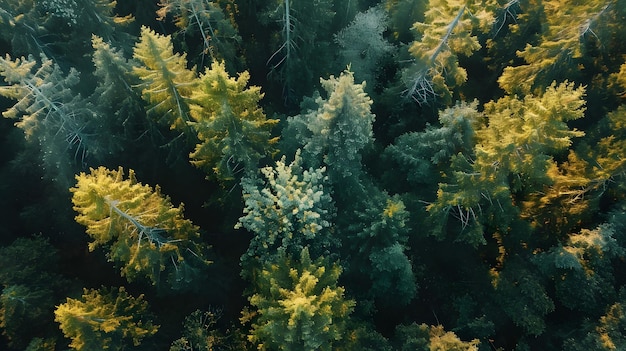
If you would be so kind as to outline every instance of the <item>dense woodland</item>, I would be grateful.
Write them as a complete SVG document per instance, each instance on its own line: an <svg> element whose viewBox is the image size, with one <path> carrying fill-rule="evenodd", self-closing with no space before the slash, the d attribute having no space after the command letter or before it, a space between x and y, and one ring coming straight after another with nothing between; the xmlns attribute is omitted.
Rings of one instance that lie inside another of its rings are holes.
<svg viewBox="0 0 626 351"><path fill-rule="evenodd" d="M626 0L382 0L0 0L0 165L0 325L2 350L159 350L182 351L235 350L373 350L626 350L626 23Z"/></svg>

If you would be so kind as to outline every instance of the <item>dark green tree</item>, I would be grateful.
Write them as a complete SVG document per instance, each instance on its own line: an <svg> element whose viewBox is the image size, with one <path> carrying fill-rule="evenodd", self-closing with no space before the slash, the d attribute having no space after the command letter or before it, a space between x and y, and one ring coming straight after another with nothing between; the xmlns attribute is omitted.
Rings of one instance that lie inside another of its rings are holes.
<svg viewBox="0 0 626 351"><path fill-rule="evenodd" d="M27 141L39 143L44 166L52 178L58 180L62 186L68 182L74 172L75 165L84 162L91 152L98 149L94 134L96 114L91 104L79 94L72 90L79 82L79 72L72 68L66 75L57 64L45 56L41 56L41 62L37 62L32 56L13 59L8 55L0 59L0 73L7 85L0 86L0 95L18 101L3 113L4 117L16 120L15 125L24 131Z"/></svg>
<svg viewBox="0 0 626 351"><path fill-rule="evenodd" d="M200 46L199 58L193 60L200 68L205 67L217 60L226 61L229 66L235 63L237 51L241 39L232 18L220 7L219 1L193 0L163 0L158 4L162 7L157 12L159 20L164 20L168 15L174 17L174 23L178 27L180 34L186 38L199 36ZM188 45L188 52L193 50L192 45Z"/></svg>

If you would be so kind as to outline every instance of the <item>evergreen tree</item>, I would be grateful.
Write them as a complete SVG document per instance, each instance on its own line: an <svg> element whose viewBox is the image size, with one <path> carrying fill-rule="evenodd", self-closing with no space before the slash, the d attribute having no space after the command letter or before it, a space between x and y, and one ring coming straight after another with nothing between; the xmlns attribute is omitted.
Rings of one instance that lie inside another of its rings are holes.
<svg viewBox="0 0 626 351"><path fill-rule="evenodd" d="M612 29L604 23L611 23L611 18L621 11L619 1L592 1L571 3L560 0L549 0L543 2L543 14L545 18L544 30L538 44L528 43L524 49L517 52L518 56L524 60L526 64L506 67L498 80L501 87L509 93L537 93L544 89L554 80L562 81L566 78L573 79L578 76L588 45L602 48L616 29Z"/></svg>
<svg viewBox="0 0 626 351"><path fill-rule="evenodd" d="M151 105L147 113L160 123L168 126L173 129L190 132L188 125L190 118L189 98L197 83L195 68L187 69L186 54L174 53L171 37L158 34L146 26L142 26L140 41L135 45L133 57L142 64L133 68L133 72L141 79L142 83L138 86L141 90L142 97Z"/></svg>
<svg viewBox="0 0 626 351"><path fill-rule="evenodd" d="M391 54L394 50L394 46L387 41L383 36L383 34L387 28L388 17L383 8L379 7L373 7L366 11L358 13L350 24L338 32L334 37L340 48L340 57L339 61L342 67L349 66L351 71L355 73L355 80L368 82L367 90L371 95L376 79L377 69L382 58L386 55Z"/></svg>
<svg viewBox="0 0 626 351"><path fill-rule="evenodd" d="M337 196L343 196L349 193L361 195L364 191L361 179L363 174L362 157L361 152L373 143L372 125L375 117L370 110L372 101L364 91L365 83L355 83L353 74L350 70L346 70L337 78L333 76L326 80L320 80L328 95L328 99L317 97L315 101L315 108L305 112L288 120L288 125L283 132L283 136L286 140L286 151L291 151L292 145L301 145L303 159L307 161L310 166L316 167L326 165L331 183L342 193Z"/></svg>
<svg viewBox="0 0 626 351"><path fill-rule="evenodd" d="M69 181L77 163L85 162L92 149L97 150L97 143L93 137L95 126L93 122L95 115L93 108L83 97L71 90L79 81L79 72L72 68L66 75L52 60L42 56L40 64L32 56L13 59L8 55L0 59L0 74L8 85L0 86L0 95L18 101L3 113L4 117L15 119L15 125L24 131L26 140L39 143L44 167L52 174L52 178L58 180L62 185Z"/></svg>
<svg viewBox="0 0 626 351"><path fill-rule="evenodd" d="M237 48L241 40L236 28L236 25L220 6L219 1L193 0L162 0L159 5L162 7L157 11L158 18L163 21L168 14L174 16L174 22L183 36L188 37L199 35L202 49L199 53L200 57L197 62L199 67L205 67L217 60L221 60L226 62L230 65L236 61ZM193 49L190 44L189 49Z"/></svg>
<svg viewBox="0 0 626 351"><path fill-rule="evenodd" d="M70 347L79 351L98 350L122 350L132 346L137 347L143 339L156 333L160 326L153 324L147 309L148 304L141 295L136 298L128 294L123 287L120 288L103 289L85 289L81 299L67 298L66 302L59 305L55 311L55 320L67 338L71 339Z"/></svg>
<svg viewBox="0 0 626 351"><path fill-rule="evenodd" d="M57 294L66 288L67 281L57 273L58 261L57 250L43 237L38 236L31 238L19 238L9 245L0 249L0 327L7 338L10 346L17 349L24 349L35 336L51 335L48 323L51 319Z"/></svg>
<svg viewBox="0 0 626 351"><path fill-rule="evenodd" d="M346 336L346 323L354 306L354 301L345 298L343 288L336 284L342 269L322 258L313 261L305 247L297 258L284 254L272 261L267 263L255 281L255 294L249 298L250 304L257 309L253 322L249 340L258 346L258 350L332 350L343 342Z"/></svg>
<svg viewBox="0 0 626 351"><path fill-rule="evenodd" d="M332 0L316 0L312 1L296 0L272 0L263 15L265 17L263 21L273 29L277 28L271 44L276 50L267 58L267 64L270 69L270 75L283 85L282 92L285 101L290 105L298 102L301 97L310 94L317 78L326 75L329 67L333 60L331 47L332 43L331 36L333 32L331 25L335 14Z"/></svg>
<svg viewBox="0 0 626 351"><path fill-rule="evenodd" d="M205 256L207 247L201 242L198 228L182 216L183 206L174 207L169 198L162 195L158 186L155 189L137 182L134 171L130 170L126 180L122 168L114 171L102 167L91 170L90 174L82 173L76 176L77 185L69 190L73 193L72 201L77 212L76 221L87 227L87 233L93 241L88 245L91 251L101 245L109 249L107 257L121 266L121 274L131 281L141 278L146 278L154 285L159 285L163 274L168 287L172 289L183 289L193 286L193 279L199 277L199 273L209 263Z"/></svg>
<svg viewBox="0 0 626 351"><path fill-rule="evenodd" d="M94 35L92 39L93 52L92 59L95 68L94 75L98 82L90 99L98 112L97 127L99 131L97 136L101 141L98 146L102 149L101 153L106 152L110 154L120 150L130 139L136 139L138 135L145 132L146 125L142 99L132 88L140 83L139 79L133 75L133 68L137 63L126 59L120 50L113 47L102 38Z"/></svg>
<svg viewBox="0 0 626 351"><path fill-rule="evenodd" d="M476 36L472 35L475 28L487 28L487 23L493 22L491 13L487 11L492 7L491 1L472 7L472 1L468 4L463 0L453 1L430 1L424 16L424 22L416 22L412 28L418 32L418 39L411 44L409 51L415 60L413 64L403 73L403 79L407 88L403 93L421 105L440 97L444 102L449 103L452 96L452 89L461 85L467 80L467 71L458 64L458 55L470 56L481 47Z"/></svg>
<svg viewBox="0 0 626 351"><path fill-rule="evenodd" d="M293 162L287 164L284 156L272 167L266 167L261 170L265 180L259 179L256 175L242 178L243 197L245 202L244 215L239 221L236 227L243 227L255 234L242 258L243 274L251 274L254 268L261 268L265 262L270 262L280 255L297 255L306 247L313 258L336 255L335 250L339 245L339 240L333 236L332 222L335 214L335 210L329 191L324 168L315 169L311 168L307 170L302 167L302 159L298 149Z"/></svg>
<svg viewBox="0 0 626 351"><path fill-rule="evenodd" d="M236 78L230 77L226 71L224 63L214 62L199 79L196 88L191 96L193 103L191 107L191 115L193 120L190 124L196 132L200 142L196 147L195 151L190 154L191 162L196 166L214 174L221 181L229 181L241 177L243 172L250 172L257 169L260 159L272 155L277 138L271 138L270 132L272 127L279 121L272 119L267 119L263 111L258 105L263 96L258 86L246 87L250 77L247 72L243 72Z"/></svg>

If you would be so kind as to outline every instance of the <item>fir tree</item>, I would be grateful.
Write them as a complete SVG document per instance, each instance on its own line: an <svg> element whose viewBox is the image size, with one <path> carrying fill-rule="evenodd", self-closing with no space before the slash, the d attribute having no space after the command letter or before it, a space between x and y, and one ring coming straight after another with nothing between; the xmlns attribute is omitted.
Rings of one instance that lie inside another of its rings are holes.
<svg viewBox="0 0 626 351"><path fill-rule="evenodd" d="M190 124L196 132L200 142L189 156L193 164L209 173L213 173L219 181L230 181L256 169L260 160L265 157L270 156L274 151L273 145L278 140L270 135L271 128L279 121L272 119L267 119L258 102L264 97L258 86L246 87L250 77L247 72L243 72L236 78L230 77L226 71L224 63L214 62L199 79L196 89L191 96L193 103L191 107L191 115L194 119Z"/></svg>
<svg viewBox="0 0 626 351"><path fill-rule="evenodd" d="M191 134L188 125L190 118L189 98L197 83L195 68L187 69L186 53L181 55L174 52L171 37L158 34L146 26L142 26L140 41L135 45L133 57L142 64L133 68L134 73L141 79L142 83L137 86L141 89L142 97L151 105L147 113L160 123L168 126L172 129L185 131Z"/></svg>
<svg viewBox="0 0 626 351"><path fill-rule="evenodd" d="M313 261L305 247L297 259L289 255L282 255L275 260L267 263L256 279L255 288L256 293L249 298L250 304L257 309L249 340L258 346L258 350L333 350L346 336L346 323L354 306L354 301L344 298L344 288L336 285L341 271L339 266L321 258Z"/></svg>
<svg viewBox="0 0 626 351"><path fill-rule="evenodd" d="M174 22L184 36L192 36L197 33L200 37L201 45L202 48L198 62L198 67L205 67L217 60L226 61L230 66L236 59L237 47L241 39L237 31L236 26L220 6L218 1L194 0L162 0L159 4L161 7L157 12L159 20L164 20L167 15L172 15L175 20Z"/></svg>
<svg viewBox="0 0 626 351"><path fill-rule="evenodd" d="M209 263L205 257L206 247L199 240L198 228L182 216L183 205L174 208L169 198L162 195L158 186L154 189L136 181L134 171L129 170L128 179L124 179L124 173L121 168L113 171L102 167L91 170L90 174L82 173L76 176L76 186L71 189L74 208L78 213L75 221L87 227L87 234L94 240L88 245L91 251L101 245L109 249L107 257L121 266L121 274L131 282L141 277L146 278L154 285L159 285L163 274L170 289L183 289L192 286L194 277Z"/></svg>
<svg viewBox="0 0 626 351"><path fill-rule="evenodd" d="M348 66L354 72L356 81L364 81L369 83L367 87L369 94L375 85L376 71L382 58L387 55L393 52L394 46L387 41L383 36L383 32L387 29L387 23L388 19L387 15L382 7L373 7L366 11L358 13L349 25L337 33L334 37L340 48L340 63L343 67Z"/></svg>
<svg viewBox="0 0 626 351"><path fill-rule="evenodd" d="M245 202L244 215L239 221L236 227L243 227L255 234L247 251L241 258L244 274L251 274L252 269L274 259L278 255L297 255L306 247L314 258L331 255L339 245L339 240L333 237L332 224L335 211L330 194L324 168L315 169L311 168L307 170L302 167L302 159L298 149L293 162L287 164L284 156L274 166L261 169L264 179L259 179L256 175L242 178L243 197Z"/></svg>
<svg viewBox="0 0 626 351"><path fill-rule="evenodd" d="M121 287L108 289L85 289L81 299L67 298L66 302L59 305L55 311L55 320L67 338L71 339L70 347L79 351L84 351L100 349L115 350L120 350L139 345L143 339L156 333L160 326L153 324L147 310L148 304L141 295L135 298L127 293L125 289Z"/></svg>
<svg viewBox="0 0 626 351"><path fill-rule="evenodd" d="M40 64L31 56L27 58L23 57L14 60L8 55L0 60L0 74L8 85L0 86L0 95L18 101L3 113L4 117L15 119L15 125L24 131L26 140L40 143L42 162L51 175L63 184L68 181L76 163L84 162L91 151L99 149L93 137L95 113L92 106L79 94L71 90L79 81L79 72L73 68L66 74L50 59L43 57Z"/></svg>
<svg viewBox="0 0 626 351"><path fill-rule="evenodd" d="M412 28L419 33L418 40L414 41L408 49L415 60L411 67L405 70L403 77L406 87L404 94L421 105L442 97L444 101L449 102L452 95L452 89L461 85L467 80L467 71L458 64L458 55L470 56L481 47L476 36L472 34L474 28L486 28L485 23L492 23L492 15L484 9L489 9L489 4L469 8L465 1L430 1L425 14L424 22L416 22Z"/></svg>

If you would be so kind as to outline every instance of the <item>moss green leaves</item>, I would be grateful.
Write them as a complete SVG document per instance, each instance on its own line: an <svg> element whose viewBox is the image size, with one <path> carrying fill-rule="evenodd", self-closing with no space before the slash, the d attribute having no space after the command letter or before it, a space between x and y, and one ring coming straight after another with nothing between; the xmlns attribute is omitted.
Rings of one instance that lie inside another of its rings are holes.
<svg viewBox="0 0 626 351"><path fill-rule="evenodd" d="M102 167L91 170L90 174L82 173L76 176L77 185L69 190L73 193L72 201L77 212L76 221L87 227L87 233L93 241L89 245L90 251L99 246L104 246L110 250L108 254L109 259L121 266L121 274L131 281L141 278L146 278L154 285L161 283L161 276L165 274L167 283L173 289L185 288L189 286L196 271L201 269L209 263L204 257L205 246L199 242L198 228L182 216L183 206L174 207L168 197L162 195L158 186L154 189L149 186L138 183L132 169L125 180L123 169L111 170Z"/></svg>
<svg viewBox="0 0 626 351"><path fill-rule="evenodd" d="M100 289L85 289L81 299L67 298L66 302L59 305L55 311L55 319L66 337L72 340L70 346L77 351L103 350L120 350L139 345L143 339L156 333L159 326L152 323L151 319L147 311L148 303L143 299L143 295L136 297L129 295L123 287L122 288Z"/></svg>

